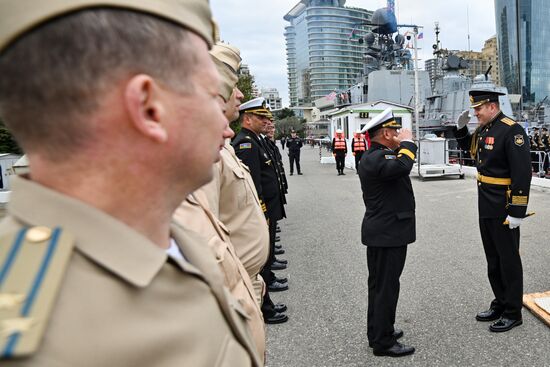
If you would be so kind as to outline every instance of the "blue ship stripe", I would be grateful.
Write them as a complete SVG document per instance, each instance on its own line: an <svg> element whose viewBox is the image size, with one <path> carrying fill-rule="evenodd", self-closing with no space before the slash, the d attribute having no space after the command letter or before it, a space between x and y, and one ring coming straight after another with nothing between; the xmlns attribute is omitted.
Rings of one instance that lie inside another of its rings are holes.
<svg viewBox="0 0 550 367"><path fill-rule="evenodd" d="M31 289L21 311L21 316L26 317L28 316L33 305L36 297L41 286L45 275L49 266L54 253L57 247L59 237L61 232L60 228L56 228L53 232L51 239L42 262L33 282ZM20 331L10 336L2 354L3 358L11 358L21 335Z"/></svg>
<svg viewBox="0 0 550 367"><path fill-rule="evenodd" d="M24 228L19 231L4 263L0 268L0 288L2 287L5 280L11 268L20 249L26 234L28 228Z"/></svg>

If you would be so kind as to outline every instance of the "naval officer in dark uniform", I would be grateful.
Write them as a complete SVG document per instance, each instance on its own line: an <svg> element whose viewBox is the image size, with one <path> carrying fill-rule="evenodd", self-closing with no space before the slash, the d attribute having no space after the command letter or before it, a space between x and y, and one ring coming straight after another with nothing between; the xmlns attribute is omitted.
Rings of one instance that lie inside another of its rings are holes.
<svg viewBox="0 0 550 367"><path fill-rule="evenodd" d="M293 175L294 169L294 162L296 165L298 175L302 175L300 164L300 151L303 145L302 138L298 137L296 131L291 130L291 136L286 142L288 148L288 152L290 169L290 175Z"/></svg>
<svg viewBox="0 0 550 367"><path fill-rule="evenodd" d="M249 169L268 223L270 242L269 259L260 273L266 283L273 286L274 282L274 275L270 270L275 261L274 251L276 228L276 222L283 218L284 210L276 164L269 147L262 136L267 130L272 114L264 98L260 97L244 103L239 106L240 115L239 119L242 127L239 133L232 142L236 154ZM265 322L270 324L286 322L289 318L284 313L278 312L267 291L261 304Z"/></svg>
<svg viewBox="0 0 550 367"><path fill-rule="evenodd" d="M358 168L366 211L362 222L362 243L367 246L368 284L368 339L374 355L398 357L414 353L415 348L401 344L396 340L403 335L403 331L394 328L396 310L400 287L399 279L405 264L407 245L415 241L416 237L415 226L415 200L409 175L414 163L417 147L412 140L412 133L407 129L400 130L401 126L395 119L390 108L386 109L367 124L365 128L371 136L371 148L364 153Z"/></svg>
<svg viewBox="0 0 550 367"><path fill-rule="evenodd" d="M462 149L469 150L478 170L478 206L480 231L488 266L488 277L495 297L488 310L478 313L476 317L478 321L497 321L488 328L494 332L504 332L522 324L522 300L523 290L522 265L519 252L520 236L519 226L526 215L531 179L532 178L529 139L522 127L500 111L499 96L503 93L487 90L471 90L470 95L471 107L480 124L471 135L468 129L469 111L465 111L459 116L455 133L458 143Z"/></svg>

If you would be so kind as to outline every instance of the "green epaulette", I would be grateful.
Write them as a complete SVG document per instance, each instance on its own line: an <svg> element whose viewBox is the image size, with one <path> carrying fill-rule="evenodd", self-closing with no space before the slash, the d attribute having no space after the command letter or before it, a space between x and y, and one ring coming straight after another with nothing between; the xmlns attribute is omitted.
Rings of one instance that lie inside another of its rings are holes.
<svg viewBox="0 0 550 367"><path fill-rule="evenodd" d="M513 124L517 124L515 123L517 122L512 119L508 117L505 117L500 120L500 121L510 126L515 125Z"/></svg>
<svg viewBox="0 0 550 367"><path fill-rule="evenodd" d="M26 356L32 354L38 349L54 304L57 294L74 247L74 237L60 228L36 227L30 227L8 234L3 235L0 239L0 359Z"/></svg>

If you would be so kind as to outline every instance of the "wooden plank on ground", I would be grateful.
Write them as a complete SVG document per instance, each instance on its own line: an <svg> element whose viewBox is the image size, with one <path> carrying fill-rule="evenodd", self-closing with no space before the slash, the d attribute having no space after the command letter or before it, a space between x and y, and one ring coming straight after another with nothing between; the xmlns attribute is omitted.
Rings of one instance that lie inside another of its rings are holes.
<svg viewBox="0 0 550 367"><path fill-rule="evenodd" d="M539 293L523 294L523 302L524 306L528 308L531 312L544 322L550 327L550 314L540 307L535 303L535 299L540 298L546 297L550 297L550 291L546 291L548 292Z"/></svg>

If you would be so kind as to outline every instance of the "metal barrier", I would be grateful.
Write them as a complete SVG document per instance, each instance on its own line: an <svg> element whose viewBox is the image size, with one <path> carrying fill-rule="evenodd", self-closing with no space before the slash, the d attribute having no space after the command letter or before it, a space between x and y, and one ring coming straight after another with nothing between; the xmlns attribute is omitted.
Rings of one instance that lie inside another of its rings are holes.
<svg viewBox="0 0 550 367"><path fill-rule="evenodd" d="M530 151L531 155L532 168L533 170L538 176L542 178L546 177L546 169L548 165L548 162L550 158L548 153L544 151ZM536 160L533 158L536 157Z"/></svg>

